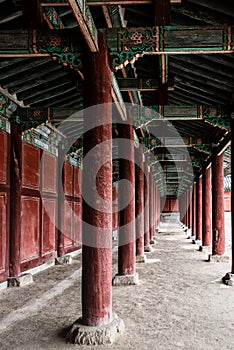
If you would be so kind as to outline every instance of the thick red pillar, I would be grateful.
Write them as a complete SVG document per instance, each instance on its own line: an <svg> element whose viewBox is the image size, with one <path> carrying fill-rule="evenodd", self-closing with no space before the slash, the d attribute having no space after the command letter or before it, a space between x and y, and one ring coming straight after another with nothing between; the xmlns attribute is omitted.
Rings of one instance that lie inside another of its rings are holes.
<svg viewBox="0 0 234 350"><path fill-rule="evenodd" d="M211 242L211 228L212 220L211 216L212 210L212 203L211 182L211 165L204 170L202 184L202 215L203 213L202 225L203 229L202 230L202 246L210 246Z"/></svg>
<svg viewBox="0 0 234 350"><path fill-rule="evenodd" d="M119 191L120 218L119 236L118 257L118 275L122 276L125 275L135 275L135 264L136 260L135 255L135 194L134 190L135 188L135 172L134 149L134 137L132 122L128 121L118 125L118 134L120 139L119 146L119 180L125 180L123 187ZM122 140L123 139L129 140L127 148L126 144Z"/></svg>
<svg viewBox="0 0 234 350"><path fill-rule="evenodd" d="M20 252L21 230L21 200L22 178L22 137L19 124L13 123L11 125L11 148L10 171L10 194L11 198L10 203L10 252L9 273L10 277L18 277L21 271L20 268Z"/></svg>
<svg viewBox="0 0 234 350"><path fill-rule="evenodd" d="M59 149L58 158L58 209L58 238L57 245L58 257L62 257L65 253L64 248L64 216L65 218L64 211L64 197L63 180L64 176L63 172L64 156L64 151L61 149Z"/></svg>
<svg viewBox="0 0 234 350"><path fill-rule="evenodd" d="M153 240L154 232L154 219L153 214L154 216L153 199L154 194L153 191L153 177L152 172L150 169L149 176L149 227L150 241Z"/></svg>
<svg viewBox="0 0 234 350"><path fill-rule="evenodd" d="M84 107L89 107L95 105L107 103L96 107L84 114L84 123L83 152L84 154L82 187L83 185L83 206L82 210L83 216L82 237L83 241L82 260L82 324L90 326L98 326L108 324L112 319L112 149L111 145L112 135L112 119L111 72L109 66L109 56L104 34L99 34L99 53L87 53L84 62L84 74L85 78L84 83ZM85 157L89 152L89 157L86 162ZM89 202L84 199L87 195ZM93 174L95 174L95 184L93 178ZM100 148L95 146L100 145Z"/></svg>
<svg viewBox="0 0 234 350"><path fill-rule="evenodd" d="M143 169L144 165L143 160L143 152L141 144L140 147L135 149L135 202L136 224L136 256L144 256L144 173Z"/></svg>
<svg viewBox="0 0 234 350"><path fill-rule="evenodd" d="M145 159L144 168L144 202L145 206L144 207L144 244L146 251L148 246L150 246L150 242L149 223L149 178L148 163L147 159Z"/></svg>
<svg viewBox="0 0 234 350"><path fill-rule="evenodd" d="M224 217L224 183L223 160L223 153L220 155L213 155L212 158L212 238L212 255L223 255L225 251L225 240Z"/></svg>
<svg viewBox="0 0 234 350"><path fill-rule="evenodd" d="M190 186L189 195L189 208L190 222L190 226L189 226L192 231L193 219L193 213L192 211L193 207L192 203L193 195L193 190L192 186Z"/></svg>
<svg viewBox="0 0 234 350"><path fill-rule="evenodd" d="M197 196L197 189L196 191L197 184L198 183L194 182L193 193L193 229L192 236L195 237L196 237L196 226L197 210L196 204L197 200L196 198Z"/></svg>
<svg viewBox="0 0 234 350"><path fill-rule="evenodd" d="M202 240L202 176L201 176L197 179L196 194L196 240Z"/></svg>
<svg viewBox="0 0 234 350"><path fill-rule="evenodd" d="M232 261L231 266L231 273L233 273L234 275L234 190L233 186L234 182L234 121L232 118L231 125L231 233L231 242L232 250L231 257Z"/></svg>

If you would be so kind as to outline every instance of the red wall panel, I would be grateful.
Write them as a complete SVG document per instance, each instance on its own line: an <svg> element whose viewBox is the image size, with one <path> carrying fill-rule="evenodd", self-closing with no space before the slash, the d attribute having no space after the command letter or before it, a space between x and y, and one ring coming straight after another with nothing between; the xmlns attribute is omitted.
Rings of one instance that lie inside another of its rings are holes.
<svg viewBox="0 0 234 350"><path fill-rule="evenodd" d="M57 189L57 158L54 156L44 152L43 155L43 164L42 183L42 187L43 191L51 192L52 193L56 193Z"/></svg>
<svg viewBox="0 0 234 350"><path fill-rule="evenodd" d="M72 195L73 193L72 187L73 183L73 166L66 162L64 164L64 191L65 195Z"/></svg>
<svg viewBox="0 0 234 350"><path fill-rule="evenodd" d="M39 198L27 197L22 196L22 210L21 233L21 261L28 260L28 259L38 257L40 252L39 246L40 242L40 202Z"/></svg>
<svg viewBox="0 0 234 350"><path fill-rule="evenodd" d="M75 167L74 168L74 195L76 196L80 196L81 194L81 170Z"/></svg>
<svg viewBox="0 0 234 350"><path fill-rule="evenodd" d="M64 245L66 246L70 246L72 245L73 237L72 223L73 219L73 203L70 201L65 201L64 206L64 228L63 232L64 236Z"/></svg>
<svg viewBox="0 0 234 350"><path fill-rule="evenodd" d="M76 203L75 201L74 206L74 228L73 226L74 232L74 243L77 244L81 245L82 236L81 234L82 230L81 221L81 203Z"/></svg>
<svg viewBox="0 0 234 350"><path fill-rule="evenodd" d="M22 163L22 185L26 187L31 188L37 189L39 186L39 177L40 155L40 150L33 146L25 142L23 142Z"/></svg>
<svg viewBox="0 0 234 350"><path fill-rule="evenodd" d="M7 147L7 134L1 131L0 132L0 182L2 183L6 183L7 175L7 158L8 154Z"/></svg>
<svg viewBox="0 0 234 350"><path fill-rule="evenodd" d="M55 250L55 242L56 226L56 222L57 200L55 199L43 199L42 202L42 253L45 254Z"/></svg>
<svg viewBox="0 0 234 350"><path fill-rule="evenodd" d="M7 245L7 239L6 234L7 230L6 213L6 194L2 193L0 193L0 271L6 269L6 265Z"/></svg>

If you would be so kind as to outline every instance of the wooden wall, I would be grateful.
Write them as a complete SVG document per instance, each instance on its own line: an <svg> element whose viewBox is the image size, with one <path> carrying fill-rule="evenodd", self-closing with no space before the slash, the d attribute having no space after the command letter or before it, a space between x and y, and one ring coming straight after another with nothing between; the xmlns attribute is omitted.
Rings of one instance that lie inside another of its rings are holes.
<svg viewBox="0 0 234 350"><path fill-rule="evenodd" d="M9 186L10 182L9 171L10 173L9 162L9 149L10 135L6 132L0 129L0 224L1 222L0 229L0 283L6 280L8 276L9 270L9 217L10 195L10 188Z"/></svg>
<svg viewBox="0 0 234 350"><path fill-rule="evenodd" d="M23 272L47 262L53 261L58 255L58 230L57 225L59 218L64 224L62 232L63 234L64 254L77 250L81 247L81 170L69 163L64 162L63 169L63 185L65 196L64 210L59 212L58 199L58 157L39 148L27 142L22 141L22 179L21 202L20 259L20 271ZM9 262L10 248L9 244L10 220L10 200L14 201L13 195L10 199L10 134L0 129L0 242L0 283L6 281L9 275Z"/></svg>
<svg viewBox="0 0 234 350"><path fill-rule="evenodd" d="M167 197L165 201L164 206L162 212L178 212L179 210L179 206L177 198Z"/></svg>

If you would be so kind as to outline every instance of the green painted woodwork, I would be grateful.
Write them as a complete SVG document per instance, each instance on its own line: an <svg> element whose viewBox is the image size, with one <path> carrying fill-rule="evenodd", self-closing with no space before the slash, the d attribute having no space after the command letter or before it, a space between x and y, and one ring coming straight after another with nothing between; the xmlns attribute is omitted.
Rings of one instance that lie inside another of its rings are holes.
<svg viewBox="0 0 234 350"><path fill-rule="evenodd" d="M112 66L114 70L118 70L129 63L133 63L137 58L142 56L145 54L170 54L187 53L191 54L196 53L229 52L233 51L232 37L233 35L233 28L229 26L161 26L157 27L133 27L118 29L114 28L108 29L103 29L106 33L109 47L110 47L112 60Z"/></svg>
<svg viewBox="0 0 234 350"><path fill-rule="evenodd" d="M53 27L55 29L62 29L63 27L62 21L60 19L57 13L55 8L53 7L46 7L44 8L45 14L46 16Z"/></svg>
<svg viewBox="0 0 234 350"><path fill-rule="evenodd" d="M230 124L229 118L226 115L225 117L225 113L223 110L221 106L204 106L206 105L202 106L202 116L204 120L214 126L216 126L229 130L231 129Z"/></svg>
<svg viewBox="0 0 234 350"><path fill-rule="evenodd" d="M208 154L211 154L212 150L211 152L211 147L210 145L202 144L194 144L194 145L193 147L198 150Z"/></svg>

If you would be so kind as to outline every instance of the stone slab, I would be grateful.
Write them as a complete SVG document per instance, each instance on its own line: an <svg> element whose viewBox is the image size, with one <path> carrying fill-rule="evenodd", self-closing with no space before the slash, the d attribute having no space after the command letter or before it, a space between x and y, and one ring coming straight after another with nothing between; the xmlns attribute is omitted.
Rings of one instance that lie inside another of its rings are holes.
<svg viewBox="0 0 234 350"><path fill-rule="evenodd" d="M69 329L66 336L67 341L73 344L84 345L104 345L113 344L116 339L120 334L124 332L124 328L125 328L123 320L116 315L114 315L112 322L106 325L102 326L86 326L82 324L82 320L78 319Z"/></svg>
<svg viewBox="0 0 234 350"><path fill-rule="evenodd" d="M136 263L146 263L147 259L146 255L145 254L142 256L136 256Z"/></svg>
<svg viewBox="0 0 234 350"><path fill-rule="evenodd" d="M226 273L226 274L222 279L223 283L230 286L234 286L234 273Z"/></svg>
<svg viewBox="0 0 234 350"><path fill-rule="evenodd" d="M153 250L152 246L144 246L144 252L153 252Z"/></svg>
<svg viewBox="0 0 234 350"><path fill-rule="evenodd" d="M138 273L133 274L135 275L119 275L117 273L114 277L112 281L112 285L115 286L131 285L135 285L139 284L139 278Z"/></svg>
<svg viewBox="0 0 234 350"><path fill-rule="evenodd" d="M30 284L33 283L33 278L32 274L23 274L17 277L12 277L8 278L8 287L22 287Z"/></svg>
<svg viewBox="0 0 234 350"><path fill-rule="evenodd" d="M55 260L55 264L58 265L67 265L72 264L73 259L71 255L65 255L61 257L57 257Z"/></svg>
<svg viewBox="0 0 234 350"><path fill-rule="evenodd" d="M208 261L209 262L229 262L229 256L223 255L219 256L221 255L215 255L209 254Z"/></svg>

